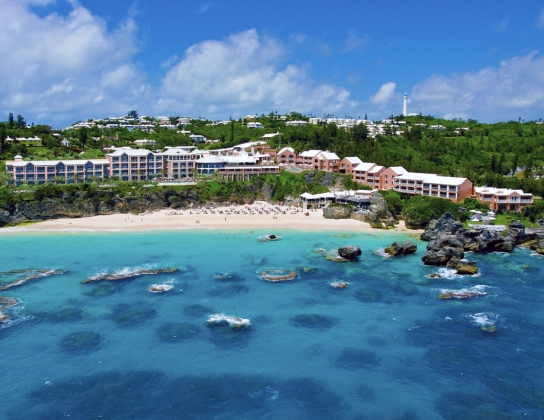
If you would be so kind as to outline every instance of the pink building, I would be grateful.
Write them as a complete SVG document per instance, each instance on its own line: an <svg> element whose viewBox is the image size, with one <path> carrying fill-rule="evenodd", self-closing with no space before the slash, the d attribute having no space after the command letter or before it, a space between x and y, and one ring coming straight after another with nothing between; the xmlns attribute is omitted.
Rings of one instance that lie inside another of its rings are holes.
<svg viewBox="0 0 544 420"><path fill-rule="evenodd" d="M353 168L352 169L353 180L363 185L369 185L367 178L367 173L372 169L377 166L375 163L365 162L363 162Z"/></svg>
<svg viewBox="0 0 544 420"><path fill-rule="evenodd" d="M295 165L297 162L297 157L295 152L293 148L289 147L284 147L277 153L276 157L276 161L278 164L285 165Z"/></svg>
<svg viewBox="0 0 544 420"><path fill-rule="evenodd" d="M357 166L362 163L363 163L360 158L356 157L346 157L340 161L339 166L339 173L343 174L352 175L353 173L353 168Z"/></svg>
<svg viewBox="0 0 544 420"><path fill-rule="evenodd" d="M380 178L380 190L389 190L393 189L393 181L394 177L407 173L408 171L399 165L398 167L391 167L386 169L381 173Z"/></svg>
<svg viewBox="0 0 544 420"><path fill-rule="evenodd" d="M484 187L476 187L475 192L476 198L481 202L489 204L491 210L496 211L500 210L505 211L512 211L517 212L528 206L531 206L534 202L532 194L526 193L522 190L513 190L504 188Z"/></svg>
<svg viewBox="0 0 544 420"><path fill-rule="evenodd" d="M472 195L473 185L471 181L466 178L441 176L434 174L407 172L393 178L393 190L400 193L430 196L448 199L456 203L460 202L464 199Z"/></svg>

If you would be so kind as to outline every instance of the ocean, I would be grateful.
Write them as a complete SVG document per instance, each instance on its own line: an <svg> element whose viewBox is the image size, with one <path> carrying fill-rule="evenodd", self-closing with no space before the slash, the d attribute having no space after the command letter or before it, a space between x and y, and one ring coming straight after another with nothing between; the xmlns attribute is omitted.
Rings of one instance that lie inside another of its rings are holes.
<svg viewBox="0 0 544 420"><path fill-rule="evenodd" d="M477 419L544 418L544 259L522 248L511 254L467 254L468 259L476 261L481 273L473 276L457 276L451 269L423 266L421 260L426 244L406 234L379 231L375 233L276 231L192 231L152 232L78 232L3 234L0 238L0 287L34 274L43 276L0 292L1 296L17 299L18 303L1 311L10 317L0 325L0 419L281 419ZM419 248L416 255L388 258L378 251L395 241L414 240ZM363 253L358 261L338 262L325 259L326 251L346 245L358 245ZM206 324L213 313L249 319L251 325L243 328ZM259 275L264 270L281 270L298 274L292 281L268 282ZM126 280L81 282L107 275L121 275L145 269L149 273ZM481 294L467 299L439 299L440 293L463 289ZM260 242L258 236L271 232L282 237L279 241ZM150 293L152 283L173 286L165 293ZM349 283L341 290L329 286L336 281ZM178 271L150 274L154 270L174 268Z"/></svg>

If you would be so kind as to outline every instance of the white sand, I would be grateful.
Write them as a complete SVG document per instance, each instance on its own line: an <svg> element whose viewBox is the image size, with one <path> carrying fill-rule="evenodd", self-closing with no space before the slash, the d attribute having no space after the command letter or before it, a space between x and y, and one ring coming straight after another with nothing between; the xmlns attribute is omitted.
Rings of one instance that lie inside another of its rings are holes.
<svg viewBox="0 0 544 420"><path fill-rule="evenodd" d="M0 232L61 231L69 230L114 231L178 230L183 229L266 229L273 233L275 229L318 230L335 230L361 232L381 232L373 228L367 223L351 219L332 220L324 218L322 210L310 211L306 214L300 209L276 206L262 202L250 205L219 207L212 209L197 209L179 210L165 209L144 215L120 214L69 219L69 218L49 220L32 224L1 229ZM417 234L422 231L406 229L405 224L401 221L393 231Z"/></svg>

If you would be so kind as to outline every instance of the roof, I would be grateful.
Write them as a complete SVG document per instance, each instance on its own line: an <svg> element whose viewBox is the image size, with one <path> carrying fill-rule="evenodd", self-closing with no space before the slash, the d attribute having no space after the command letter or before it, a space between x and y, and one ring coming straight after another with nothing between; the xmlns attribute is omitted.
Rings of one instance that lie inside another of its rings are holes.
<svg viewBox="0 0 544 420"><path fill-rule="evenodd" d="M395 166L393 167L387 168L390 169L396 173L400 175L408 172L404 167L400 166Z"/></svg>
<svg viewBox="0 0 544 420"><path fill-rule="evenodd" d="M455 186L460 185L465 182L468 178L454 177L449 177L437 175L436 176L432 176L425 180L424 182L428 183L446 185L451 185Z"/></svg>
<svg viewBox="0 0 544 420"><path fill-rule="evenodd" d="M373 168L368 171L368 173L372 173L374 174L386 168L383 166L374 166Z"/></svg>
<svg viewBox="0 0 544 420"><path fill-rule="evenodd" d="M352 169L355 171L368 171L376 165L375 163L363 162Z"/></svg>
<svg viewBox="0 0 544 420"><path fill-rule="evenodd" d="M425 181L429 178L433 176L438 176L435 174L423 173L407 172L406 173L396 176L395 179L404 180Z"/></svg>
<svg viewBox="0 0 544 420"><path fill-rule="evenodd" d="M89 159L87 160L66 160L44 161L29 161L13 162L13 167L23 167L29 165L27 164L31 164L34 166L55 166L61 163L65 165L72 165L76 166L77 165L81 166L86 164L90 162L91 163L97 165L109 164L110 162L106 159Z"/></svg>
<svg viewBox="0 0 544 420"><path fill-rule="evenodd" d="M227 159L223 157L215 156L211 156L207 157L204 157L197 160L197 163L201 164L204 163L227 163Z"/></svg>
<svg viewBox="0 0 544 420"><path fill-rule="evenodd" d="M300 195L301 198L310 199L330 198L334 198L335 197L334 194L329 192L330 193L312 194L308 193L304 193Z"/></svg>
<svg viewBox="0 0 544 420"><path fill-rule="evenodd" d="M532 196L532 194L531 193L527 193L522 190L513 190L505 188L485 187L475 187L474 189L476 193L484 194L484 193L492 195L507 196L513 193L517 193L521 195Z"/></svg>
<svg viewBox="0 0 544 420"><path fill-rule="evenodd" d="M321 152L320 155L321 156L326 159L329 160L335 160L333 159L339 160L339 158L335 153L329 152Z"/></svg>
<svg viewBox="0 0 544 420"><path fill-rule="evenodd" d="M146 149L118 149L111 153L106 156L118 157L124 154L125 154L129 156L146 156L154 153Z"/></svg>
<svg viewBox="0 0 544 420"><path fill-rule="evenodd" d="M345 157L344 159L351 163L352 165L355 164L359 164L363 163L360 158L356 157Z"/></svg>
<svg viewBox="0 0 544 420"><path fill-rule="evenodd" d="M294 149L290 147L285 147L281 149L278 153L279 154L284 153L282 152L288 151L292 153L294 153Z"/></svg>
<svg viewBox="0 0 544 420"><path fill-rule="evenodd" d="M314 157L318 155L318 154L322 152L321 150L308 150L310 151L305 151L299 154L300 157Z"/></svg>

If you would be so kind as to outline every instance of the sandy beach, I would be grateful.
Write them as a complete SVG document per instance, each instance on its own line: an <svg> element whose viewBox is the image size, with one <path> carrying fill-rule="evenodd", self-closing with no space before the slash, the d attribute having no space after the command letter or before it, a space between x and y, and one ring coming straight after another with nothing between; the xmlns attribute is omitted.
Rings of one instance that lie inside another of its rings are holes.
<svg viewBox="0 0 544 420"><path fill-rule="evenodd" d="M245 205L181 210L165 209L138 215L128 214L119 214L78 218L71 218L55 219L19 226L4 228L0 232L62 231L71 230L96 231L141 231L164 230L201 229L269 229L271 233L276 229L317 230L335 230L361 232L381 232L371 227L368 223L350 219L333 220L324 218L322 210L309 211L305 214L301 208L290 208L286 206L278 206L263 202L257 202L251 205ZM421 231L407 230L402 220L393 231L417 234Z"/></svg>

